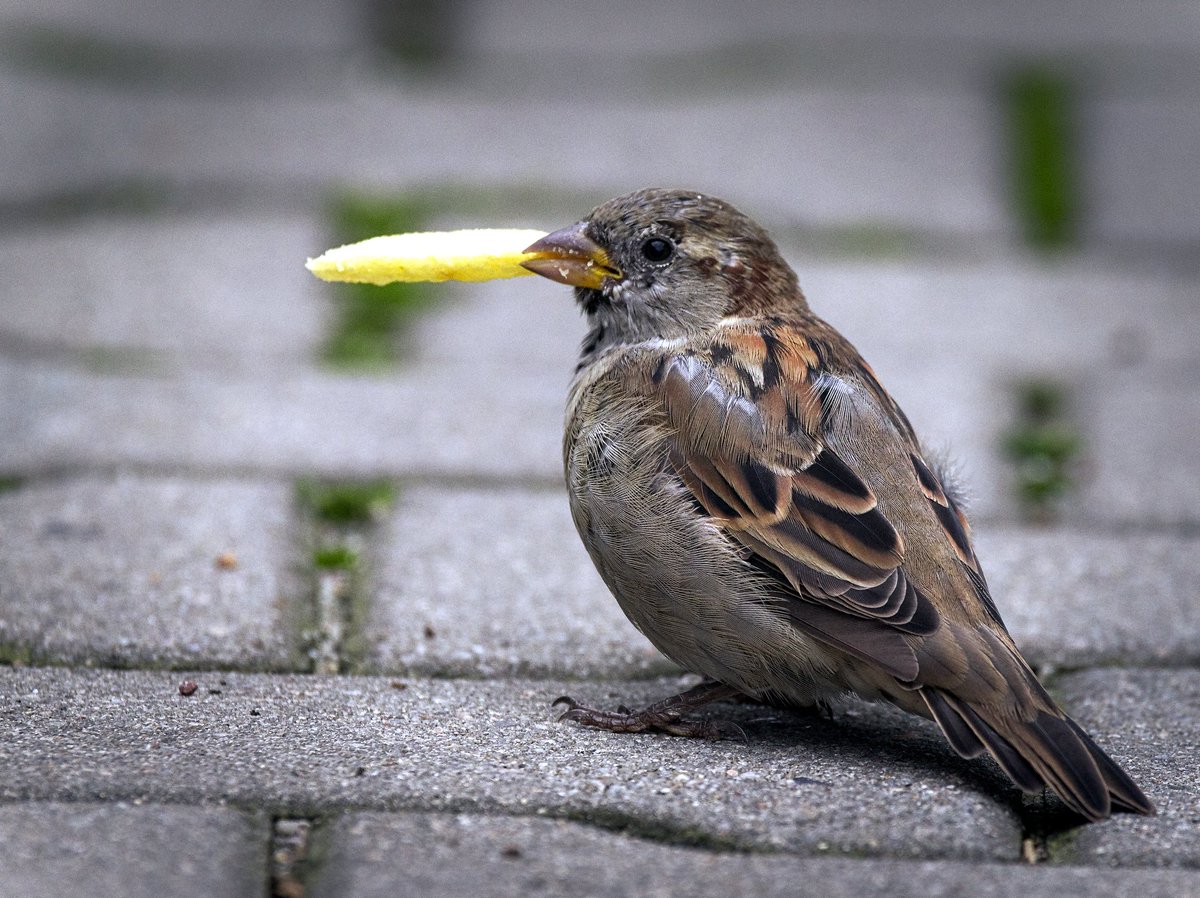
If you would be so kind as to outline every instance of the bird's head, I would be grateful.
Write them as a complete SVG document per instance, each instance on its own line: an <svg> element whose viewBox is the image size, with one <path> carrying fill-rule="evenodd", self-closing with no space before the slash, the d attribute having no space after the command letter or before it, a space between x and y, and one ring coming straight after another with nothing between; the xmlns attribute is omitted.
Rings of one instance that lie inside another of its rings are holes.
<svg viewBox="0 0 1200 898"><path fill-rule="evenodd" d="M805 307L795 276L764 229L724 201L694 192L651 188L624 195L601 205L582 221L544 237L525 250L540 256L522 263L528 270L576 288L576 295L602 345L681 337L711 328L722 318Z"/></svg>

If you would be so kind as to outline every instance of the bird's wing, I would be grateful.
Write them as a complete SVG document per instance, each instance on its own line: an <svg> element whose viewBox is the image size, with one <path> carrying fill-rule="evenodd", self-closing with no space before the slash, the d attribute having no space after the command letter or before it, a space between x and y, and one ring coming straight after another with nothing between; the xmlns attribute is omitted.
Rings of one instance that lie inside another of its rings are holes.
<svg viewBox="0 0 1200 898"><path fill-rule="evenodd" d="M898 522L885 515L878 494L879 469L865 460L865 441L873 442L871 456L898 457L914 501L928 504L944 530L947 551L977 573L964 520L921 455L907 421L848 344L817 319L805 319L805 325L759 321L729 322L714 334L664 356L650 375L668 417L670 463L710 517L746 549L752 562L790 586L796 597L786 608L798 624L843 650L878 663L902 680L915 680L919 669L908 636L926 636L939 628L940 612L905 569L905 541ZM836 366L848 362L863 366L852 381L838 375ZM847 420L865 407L869 420ZM889 470L889 490L897 476Z"/></svg>
<svg viewBox="0 0 1200 898"><path fill-rule="evenodd" d="M987 750L1024 791L1053 787L1069 805L1092 820L1105 817L1114 809L1153 814L1153 807L1133 781L1047 695L1009 637L991 599L972 548L965 518L925 460L906 418L851 346L816 318L795 320L729 322L714 334L662 357L650 374L667 416L669 462L712 520L746 548L749 561L785 586L784 611L806 632L885 671L922 699L956 751L971 758Z"/></svg>

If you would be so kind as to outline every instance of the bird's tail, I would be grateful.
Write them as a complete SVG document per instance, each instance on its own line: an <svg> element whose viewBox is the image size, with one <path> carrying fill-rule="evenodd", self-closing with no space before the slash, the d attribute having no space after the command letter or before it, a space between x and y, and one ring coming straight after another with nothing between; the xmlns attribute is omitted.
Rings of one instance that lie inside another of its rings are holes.
<svg viewBox="0 0 1200 898"><path fill-rule="evenodd" d="M932 716L956 752L969 759L988 751L1013 781L1025 792L1037 792L1047 787L1059 795L1068 806L1091 821L1107 818L1114 812L1154 815L1155 808L1132 779L1069 717L1059 710L1030 673L1029 677L1037 705L1021 715L1002 714L992 707L968 703L952 694L930 686L919 690Z"/></svg>

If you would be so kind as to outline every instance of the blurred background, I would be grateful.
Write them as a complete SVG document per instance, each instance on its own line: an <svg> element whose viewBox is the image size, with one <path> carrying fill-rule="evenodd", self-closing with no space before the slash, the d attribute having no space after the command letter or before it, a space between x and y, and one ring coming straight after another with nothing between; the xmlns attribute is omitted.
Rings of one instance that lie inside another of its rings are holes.
<svg viewBox="0 0 1200 898"><path fill-rule="evenodd" d="M270 855L272 894L296 896L324 870L368 869L377 857L424 875L359 809L483 810L508 874L536 884L529 862L578 871L539 841L515 850L503 815L564 817L630 832L605 855L589 837L581 877L608 863L642 887L637 842L853 856L863 883L894 875L869 858L955 858L950 875L922 863L921 882L971 875L979 858L1052 859L1109 883L1109 865L1200 865L1196 823L1200 538L1200 0L774 0L757 3L522 0L0 0L0 720L0 893L29 894L21 873L49 893L102 892L105 870L130 894L168 894L126 856L257 884ZM1161 815L1056 834L1064 822L1013 810L879 716L843 717L820 731L800 767L771 761L779 739L724 742L705 758L656 739L622 759L548 723L546 701L562 691L632 702L622 682L678 673L620 614L575 535L562 491L562 408L585 325L567 289L535 276L491 283L358 288L317 282L303 264L329 247L382 233L464 226L565 227L611 196L651 185L703 190L730 201L773 232L815 309L856 344L926 440L961 478L993 595L1024 652L1050 686L1160 803ZM472 858L456 834L418 859ZM246 672L384 675L376 678L242 676ZM572 684L510 686L509 676Z"/></svg>
<svg viewBox="0 0 1200 898"><path fill-rule="evenodd" d="M335 289L309 278L302 263L329 246L384 232L471 225L562 227L612 195L648 185L688 187L723 196L769 227L795 265L814 308L855 341L934 447L954 455L983 516L1153 524L1200 521L1200 396L1200 6L1194 2L919 2L611 3L585 8L547 0L458 2L154 0L8 0L0 4L0 467L6 485L64 470L132 468L354 477L489 476L556 483L562 398L582 324L562 289L528 280L468 287Z"/></svg>

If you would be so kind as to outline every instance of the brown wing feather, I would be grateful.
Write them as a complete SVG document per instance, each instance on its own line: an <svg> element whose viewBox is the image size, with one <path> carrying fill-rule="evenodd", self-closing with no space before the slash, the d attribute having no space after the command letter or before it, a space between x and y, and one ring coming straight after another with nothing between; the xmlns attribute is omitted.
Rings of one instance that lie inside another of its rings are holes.
<svg viewBox="0 0 1200 898"><path fill-rule="evenodd" d="M815 319L806 319L804 328L764 321L728 326L708 343L665 359L652 376L664 400L670 430L669 461L706 513L747 551L750 562L792 588L783 609L798 628L854 657L870 661L921 702L959 753L972 758L987 750L1022 790L1052 787L1072 808L1095 820L1115 809L1153 814L1153 807L1136 785L1045 693L1007 635L973 551L967 519L923 458L907 419L847 344L823 346L821 339L840 340ZM886 515L869 477L830 435L856 413L851 390L862 389L887 423L874 436L904 449L886 477L908 476L908 483L887 485L904 503L928 502L924 567L906 561L904 532ZM828 357L841 354L841 364L855 363L854 388L829 369ZM938 591L941 613L921 590L921 583Z"/></svg>
<svg viewBox="0 0 1200 898"><path fill-rule="evenodd" d="M906 565L904 532L885 513L869 477L829 434L855 413L849 384L829 370L820 324L813 318L804 330L760 322L729 328L713 342L667 359L654 372L671 427L670 462L706 512L749 552L750 562L792 588L783 609L800 629L853 657L868 660L917 695L958 753L972 758L987 751L1022 790L1053 789L1075 810L1094 820L1116 809L1151 814L1154 808L1129 777L1045 693L1007 635L972 547L967 519L922 456L907 419L864 364L857 372L857 389L866 390L892 430L879 435L906 449L886 486L907 503L929 502L928 529L923 549L936 552L935 568ZM942 613L923 592L913 575L937 589Z"/></svg>
<svg viewBox="0 0 1200 898"><path fill-rule="evenodd" d="M817 381L822 352L806 339L787 329L732 328L702 350L674 356L655 372L676 436L671 445L671 462L704 508L732 536L762 558L803 598L852 616L898 627L908 632L931 632L937 625L937 612L901 570L905 547L900 533L881 511L876 495L851 464L832 450L824 438L826 405Z"/></svg>

